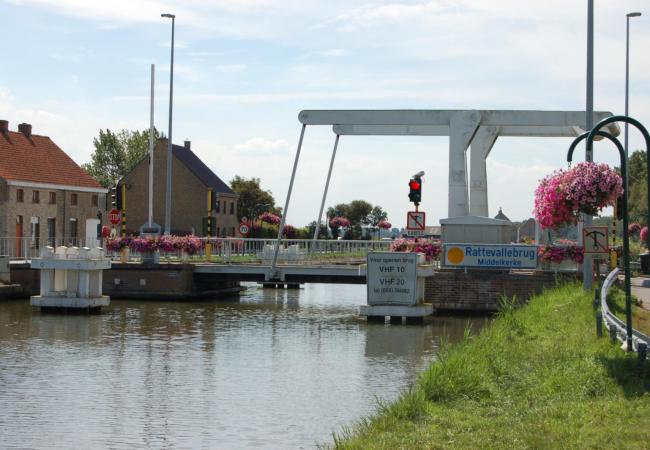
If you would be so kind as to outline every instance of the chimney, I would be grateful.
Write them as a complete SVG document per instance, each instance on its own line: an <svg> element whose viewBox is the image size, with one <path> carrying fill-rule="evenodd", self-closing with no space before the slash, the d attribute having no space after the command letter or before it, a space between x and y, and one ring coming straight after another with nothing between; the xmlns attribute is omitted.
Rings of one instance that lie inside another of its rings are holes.
<svg viewBox="0 0 650 450"><path fill-rule="evenodd" d="M184 143L184 147L189 150L191 149L191 141L187 140L185 140Z"/></svg>
<svg viewBox="0 0 650 450"><path fill-rule="evenodd" d="M9 122L6 120L0 120L0 133L4 133L8 132L8 128Z"/></svg>
<svg viewBox="0 0 650 450"><path fill-rule="evenodd" d="M22 133L28 138L30 138L32 134L32 125L27 123L22 123L18 125L18 131Z"/></svg>

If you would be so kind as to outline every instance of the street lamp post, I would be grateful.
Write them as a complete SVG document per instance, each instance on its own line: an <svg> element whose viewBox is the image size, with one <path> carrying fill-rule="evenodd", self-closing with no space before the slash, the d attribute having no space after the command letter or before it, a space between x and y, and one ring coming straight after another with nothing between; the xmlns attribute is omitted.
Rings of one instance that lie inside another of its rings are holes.
<svg viewBox="0 0 650 450"><path fill-rule="evenodd" d="M174 53L174 35L175 15L173 14L165 13L160 16L164 18L172 18L171 47L170 81L169 110L168 140L167 159L166 183L165 202L165 215L164 234L170 234L171 220L171 208L172 186L172 116L173 94L173 75Z"/></svg>
<svg viewBox="0 0 650 450"><path fill-rule="evenodd" d="M626 62L625 85L625 116L629 116L629 26L631 17L637 17L641 16L641 12L631 12L626 15ZM625 155L628 159L628 124L626 121L625 125L624 136L624 143ZM628 189L627 184L624 189Z"/></svg>

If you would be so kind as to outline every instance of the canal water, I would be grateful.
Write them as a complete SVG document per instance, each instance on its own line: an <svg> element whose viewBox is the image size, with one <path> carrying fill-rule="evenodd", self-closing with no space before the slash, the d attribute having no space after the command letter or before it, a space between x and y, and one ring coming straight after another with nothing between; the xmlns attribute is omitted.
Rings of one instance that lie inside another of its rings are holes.
<svg viewBox="0 0 650 450"><path fill-rule="evenodd" d="M435 357L442 335L451 341L459 340L469 323L475 331L486 323L486 318L434 318L420 326L369 324L357 316L357 306L365 301L365 285L308 285L298 290L271 290L250 283L238 299L184 303L172 302L114 301L98 315L70 315L43 313L30 307L28 301L0 302L0 448L94 449L173 448L274 449L309 448L332 443L332 434L377 410L378 402L394 400Z"/></svg>

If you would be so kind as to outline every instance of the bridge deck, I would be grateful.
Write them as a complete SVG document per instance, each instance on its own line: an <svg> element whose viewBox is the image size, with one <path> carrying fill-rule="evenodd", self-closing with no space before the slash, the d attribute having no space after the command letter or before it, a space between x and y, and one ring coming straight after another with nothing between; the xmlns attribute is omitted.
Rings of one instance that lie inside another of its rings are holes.
<svg viewBox="0 0 650 450"><path fill-rule="evenodd" d="M333 283L366 284L366 265L296 265L294 266L278 266L276 269L278 273L276 277L282 281L300 283ZM195 277L199 280L204 277L243 281L266 281L270 279L271 265L228 265L206 264L196 264L194 270Z"/></svg>

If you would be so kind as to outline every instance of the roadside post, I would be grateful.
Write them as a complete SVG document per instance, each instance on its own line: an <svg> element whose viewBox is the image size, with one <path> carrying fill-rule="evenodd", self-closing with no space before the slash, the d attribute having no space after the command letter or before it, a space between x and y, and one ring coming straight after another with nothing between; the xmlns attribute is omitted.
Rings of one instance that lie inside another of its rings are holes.
<svg viewBox="0 0 650 450"><path fill-rule="evenodd" d="M124 182L121 187L122 194L121 201L121 209L122 213L121 215L122 219L121 228L121 234L122 238L126 238L126 185Z"/></svg>
<svg viewBox="0 0 650 450"><path fill-rule="evenodd" d="M594 308L597 309L600 303L601 274L600 273L600 256L606 257L610 252L608 227L591 226L583 228L582 239L585 259L591 257L594 263L596 278L596 287L594 295Z"/></svg>
<svg viewBox="0 0 650 450"><path fill-rule="evenodd" d="M207 192L207 239L205 247L205 256L209 263L212 253L212 245L210 241L211 236L212 232L211 230L212 226L212 216L214 201L214 192L212 188L209 188Z"/></svg>

